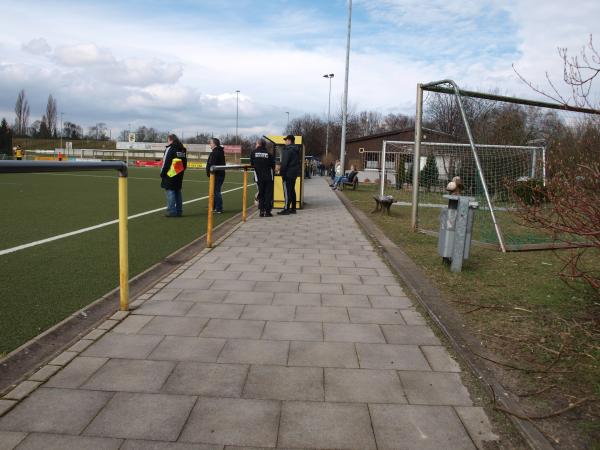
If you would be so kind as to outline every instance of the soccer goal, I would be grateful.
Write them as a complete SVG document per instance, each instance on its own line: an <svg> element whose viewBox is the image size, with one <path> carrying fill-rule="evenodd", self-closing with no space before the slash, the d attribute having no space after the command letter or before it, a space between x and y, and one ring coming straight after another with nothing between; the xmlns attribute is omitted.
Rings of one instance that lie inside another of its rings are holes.
<svg viewBox="0 0 600 450"><path fill-rule="evenodd" d="M439 209L448 203L443 197L447 183L455 177L461 177L463 195L474 197L479 202L472 238L481 244L508 251L555 248L555 238L537 229L525 226L519 218L519 205L514 192L527 192L535 187L544 186L548 175L548 157L564 158L579 139L592 129L600 130L600 111L557 104L462 90L451 79L418 85L415 136L414 142L387 141L383 143L381 157L380 195L393 195L396 205L411 207L411 222L413 230L433 234L439 229Z"/></svg>

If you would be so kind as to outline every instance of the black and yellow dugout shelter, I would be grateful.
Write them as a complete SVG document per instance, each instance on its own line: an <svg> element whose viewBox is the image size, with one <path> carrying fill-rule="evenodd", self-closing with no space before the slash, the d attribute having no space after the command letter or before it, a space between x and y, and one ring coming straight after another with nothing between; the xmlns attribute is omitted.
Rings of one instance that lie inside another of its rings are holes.
<svg viewBox="0 0 600 450"><path fill-rule="evenodd" d="M273 200L273 207L277 209L283 209L285 203L282 177L276 172L274 179ZM285 148L285 136L275 135L262 136L274 145L274 156L278 165L281 160L281 153L284 146ZM301 175L297 178L295 187L296 193L296 208L301 209L303 206L304 169L305 168L301 167ZM295 143L300 149L300 160L303 164L305 156L305 149L303 143L302 136L295 136Z"/></svg>

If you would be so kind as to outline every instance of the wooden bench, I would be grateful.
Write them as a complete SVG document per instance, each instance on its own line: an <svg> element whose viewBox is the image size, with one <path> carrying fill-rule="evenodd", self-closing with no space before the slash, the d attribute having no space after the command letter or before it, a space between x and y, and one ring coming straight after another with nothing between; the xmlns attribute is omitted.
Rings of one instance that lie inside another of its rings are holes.
<svg viewBox="0 0 600 450"><path fill-rule="evenodd" d="M353 190L356 190L359 184L358 177L359 176L355 175L352 181L346 181L340 184L341 190L344 190L345 186L352 187Z"/></svg>
<svg viewBox="0 0 600 450"><path fill-rule="evenodd" d="M390 214L390 210L391 206L394 202L394 198L390 195L381 197L378 195L373 197L376 203L376 208L370 213L381 212L382 214L386 211L389 216Z"/></svg>

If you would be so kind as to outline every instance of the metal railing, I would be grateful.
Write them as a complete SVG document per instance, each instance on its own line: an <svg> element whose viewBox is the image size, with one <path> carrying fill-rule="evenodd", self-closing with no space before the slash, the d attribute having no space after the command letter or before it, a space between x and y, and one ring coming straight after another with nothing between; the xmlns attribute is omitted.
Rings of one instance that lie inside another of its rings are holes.
<svg viewBox="0 0 600 450"><path fill-rule="evenodd" d="M210 173L208 207L207 225L206 242L206 246L210 248L213 244L213 236L212 238L213 227L214 191L215 183L215 171L239 170L243 170L243 184L242 207L242 221L246 223L247 215L247 177L248 171L252 167L249 165L245 165L241 164L239 165L211 166Z"/></svg>
<svg viewBox="0 0 600 450"><path fill-rule="evenodd" d="M120 161L100 162L70 162L48 161L0 161L0 173L29 173L52 172L94 171L101 170L116 170L119 172L118 183L118 208L119 230L119 275L120 297L120 311L127 311L129 308L129 271L128 248L128 190L127 186L128 169L126 164Z"/></svg>

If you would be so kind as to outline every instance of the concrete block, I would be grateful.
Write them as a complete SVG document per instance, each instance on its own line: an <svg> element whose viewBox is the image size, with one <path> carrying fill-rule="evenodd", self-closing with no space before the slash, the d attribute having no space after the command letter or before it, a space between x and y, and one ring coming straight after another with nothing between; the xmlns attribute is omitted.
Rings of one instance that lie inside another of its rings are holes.
<svg viewBox="0 0 600 450"><path fill-rule="evenodd" d="M426 325L426 322L422 315L418 312L414 310L408 309L406 309L401 311L401 313L407 325Z"/></svg>
<svg viewBox="0 0 600 450"><path fill-rule="evenodd" d="M49 364L53 365L62 366L66 365L67 364L79 354L77 352L65 351L60 354L50 361Z"/></svg>
<svg viewBox="0 0 600 450"><path fill-rule="evenodd" d="M283 306L261 305L247 305L244 309L241 318L251 320L269 320L290 321L294 319L295 311L295 306Z"/></svg>
<svg viewBox="0 0 600 450"><path fill-rule="evenodd" d="M445 348L441 346L420 346L423 352L430 365L434 371L451 372L460 372L461 370L459 364L453 359Z"/></svg>
<svg viewBox="0 0 600 450"><path fill-rule="evenodd" d="M103 329L94 329L84 336L83 339L90 340L97 340L107 332L107 330Z"/></svg>
<svg viewBox="0 0 600 450"><path fill-rule="evenodd" d="M426 371L431 369L419 348L420 347L409 345L371 344L365 344L361 343L356 346L361 368L380 369L415 370L421 370Z"/></svg>
<svg viewBox="0 0 600 450"><path fill-rule="evenodd" d="M150 315L131 315L125 319L117 326L113 330L114 333L127 334L137 334L147 323L151 321L154 317Z"/></svg>
<svg viewBox="0 0 600 450"><path fill-rule="evenodd" d="M375 343L385 343L385 339L378 325L374 324L332 323L323 323L324 329L325 341L342 342L352 342Z"/></svg>
<svg viewBox="0 0 600 450"><path fill-rule="evenodd" d="M314 266L306 266L302 267L302 273L311 274L340 274L340 271L337 266L326 266L328 267L316 265Z"/></svg>
<svg viewBox="0 0 600 450"><path fill-rule="evenodd" d="M193 308L188 312L188 316L193 317L217 318L226 319L239 319L243 310L243 305L227 304L220 304L198 303L193 306Z"/></svg>
<svg viewBox="0 0 600 450"><path fill-rule="evenodd" d="M320 283L320 274L302 273L293 273L291 274L285 274L281 275L281 281L286 282L296 282L298 283L303 282Z"/></svg>
<svg viewBox="0 0 600 450"><path fill-rule="evenodd" d="M369 296L369 299L373 308L389 308L404 309L413 307L411 300L407 297L383 296Z"/></svg>
<svg viewBox="0 0 600 450"><path fill-rule="evenodd" d="M111 359L96 372L91 377L81 388L85 389L111 391L144 392L158 392L173 369L176 363L168 361L158 361L115 359Z"/></svg>
<svg viewBox="0 0 600 450"><path fill-rule="evenodd" d="M381 325L381 327L388 343L393 344L431 345L440 345L440 340L436 337L431 328L427 326L411 325Z"/></svg>
<svg viewBox="0 0 600 450"><path fill-rule="evenodd" d="M340 274L346 275L367 276L378 276L377 269L357 267L343 267L339 269Z"/></svg>
<svg viewBox="0 0 600 450"><path fill-rule="evenodd" d="M159 315L164 316L185 316L195 303L187 301L154 301L150 302L147 302L141 307L132 312L135 315L140 315L155 316Z"/></svg>
<svg viewBox="0 0 600 450"><path fill-rule="evenodd" d="M410 404L433 405L471 406L472 404L469 393L463 384L459 374L455 373L431 372L418 372L400 371L399 375Z"/></svg>
<svg viewBox="0 0 600 450"><path fill-rule="evenodd" d="M33 433L28 435L26 439L19 445L19 450L23 449L28 450L78 450L83 449L106 450L118 450L122 442L122 439L94 437L62 435L42 433Z"/></svg>
<svg viewBox="0 0 600 450"><path fill-rule="evenodd" d="M300 400L323 401L324 397L323 384L323 368L301 367L262 366L251 366L247 381L244 388L243 397L248 398L282 400Z"/></svg>
<svg viewBox="0 0 600 450"><path fill-rule="evenodd" d="M252 281L236 280L216 280L212 286L211 285L211 290L234 291L250 292L253 291L254 287L257 282Z"/></svg>
<svg viewBox="0 0 600 450"><path fill-rule="evenodd" d="M367 307L367 308L371 306L368 299L367 295L361 295L349 294L345 295L333 294L322 294L322 300L323 306L351 307Z"/></svg>
<svg viewBox="0 0 600 450"><path fill-rule="evenodd" d="M112 332L107 334L84 352L81 356L105 357L112 358L145 359L159 343L162 339L162 336L141 335L131 335L117 334Z"/></svg>
<svg viewBox="0 0 600 450"><path fill-rule="evenodd" d="M301 293L307 293L330 294L342 294L342 288L340 284L330 283L332 284L310 283L301 283L299 288Z"/></svg>
<svg viewBox="0 0 600 450"><path fill-rule="evenodd" d="M180 441L187 442L197 442L246 446L258 446L275 447L277 443L277 433L280 410L280 403L276 401L264 400L236 399L222 398L200 398L193 411L182 433Z"/></svg>
<svg viewBox="0 0 600 450"><path fill-rule="evenodd" d="M2 398L1 400L0 398L0 418L4 415L9 411L18 403L17 400L10 400Z"/></svg>
<svg viewBox="0 0 600 450"><path fill-rule="evenodd" d="M369 285L347 284L342 285L344 294L351 294L358 295L356 294L369 295L389 295L388 291L387 291L385 286L375 285Z"/></svg>
<svg viewBox="0 0 600 450"><path fill-rule="evenodd" d="M65 367L58 373L51 378L45 385L45 387L70 388L77 388L83 384L86 380L104 364L108 361L108 358L78 357L73 360L70 364Z"/></svg>
<svg viewBox="0 0 600 450"><path fill-rule="evenodd" d="M211 319L210 319L208 324L201 333L201 337L230 338L241 339L245 338L252 339L258 339L261 337L266 321L246 320Z"/></svg>
<svg viewBox="0 0 600 450"><path fill-rule="evenodd" d="M192 317L172 317L156 316L142 328L138 334L166 335L185 336L198 336L208 321L209 319Z"/></svg>
<svg viewBox="0 0 600 450"><path fill-rule="evenodd" d="M203 363L186 361L178 364L168 379L162 390L167 393L194 395L206 397L240 397L248 372L248 365L218 364Z"/></svg>
<svg viewBox="0 0 600 450"><path fill-rule="evenodd" d="M481 407L455 407L455 409L476 446L480 450L484 450L486 446L483 442L499 440L499 436L493 431L492 426L483 408Z"/></svg>
<svg viewBox="0 0 600 450"><path fill-rule="evenodd" d="M121 322L118 321L110 319L109 319L101 323L97 328L99 329L110 330Z"/></svg>
<svg viewBox="0 0 600 450"><path fill-rule="evenodd" d="M268 321L263 332L263 339L280 340L313 341L323 341L323 326L321 322L286 322Z"/></svg>
<svg viewBox="0 0 600 450"><path fill-rule="evenodd" d="M271 292L228 292L225 298L224 303L233 304L259 304L268 305L272 303L275 294Z"/></svg>
<svg viewBox="0 0 600 450"><path fill-rule="evenodd" d="M264 292L287 293L297 293L299 283L293 282L283 282L279 281L277 282L259 281L254 288L254 291L259 292Z"/></svg>
<svg viewBox="0 0 600 450"><path fill-rule="evenodd" d="M140 440L127 440L119 450L222 450L225 448L221 445L197 444L176 443Z"/></svg>
<svg viewBox="0 0 600 450"><path fill-rule="evenodd" d="M350 321L354 323L375 324L405 324L404 320L399 310L395 309L367 308L354 308L350 307L348 311L350 317Z"/></svg>
<svg viewBox="0 0 600 450"><path fill-rule="evenodd" d="M129 315L129 311L118 311L114 313L110 318L111 319L119 321L123 319Z"/></svg>
<svg viewBox="0 0 600 450"><path fill-rule="evenodd" d="M402 288L396 283L394 283L390 285L386 285L386 288L389 294L389 295L396 296L406 296L406 294Z"/></svg>
<svg viewBox="0 0 600 450"><path fill-rule="evenodd" d="M441 449L450 450L469 450L475 448L458 417L450 407L444 406L387 405L379 404L373 404L368 406L370 408L378 449L397 449L399 444L402 443L403 448L412 449L437 450Z"/></svg>
<svg viewBox="0 0 600 450"><path fill-rule="evenodd" d="M295 266L279 265L266 265L264 268L264 272L285 274L286 273L301 273L306 267Z"/></svg>
<svg viewBox="0 0 600 450"><path fill-rule="evenodd" d="M0 450L13 450L28 434L22 432L0 431ZM2 415L0 412L0 416Z"/></svg>
<svg viewBox="0 0 600 450"><path fill-rule="evenodd" d="M357 275L343 274L338 275L334 274L321 274L321 283L337 283L342 284L340 283L355 284L363 284L360 276Z"/></svg>
<svg viewBox="0 0 600 450"><path fill-rule="evenodd" d="M294 366L331 367L354 368L358 368L358 362L355 350L354 345L350 343L318 342L305 342L297 341L290 343L290 352L288 365Z"/></svg>
<svg viewBox="0 0 600 450"><path fill-rule="evenodd" d="M52 376L62 368L59 366L49 365L45 365L29 377L29 381L44 382L48 380Z"/></svg>
<svg viewBox="0 0 600 450"><path fill-rule="evenodd" d="M15 387L2 397L7 400L20 400L28 396L40 386L42 382L26 380L21 382Z"/></svg>
<svg viewBox="0 0 600 450"><path fill-rule="evenodd" d="M364 450L376 448L367 405L314 402L284 402L282 406L278 445L291 447L325 449L355 448Z"/></svg>
<svg viewBox="0 0 600 450"><path fill-rule="evenodd" d="M273 302L274 305L304 305L321 306L321 298L320 294L316 293L311 294L303 293L276 293Z"/></svg>
<svg viewBox="0 0 600 450"><path fill-rule="evenodd" d="M230 339L226 344L218 358L219 363L263 364L282 365L286 365L289 347L289 343L284 341L253 340L243 339Z"/></svg>
<svg viewBox="0 0 600 450"><path fill-rule="evenodd" d="M182 290L178 297L174 300L181 301L203 303L222 303L227 295L227 291L205 290Z"/></svg>
<svg viewBox="0 0 600 450"><path fill-rule="evenodd" d="M95 342L93 340L83 339L81 339L66 350L69 352L74 352L78 353L83 351Z"/></svg>
<svg viewBox="0 0 600 450"><path fill-rule="evenodd" d="M190 361L211 362L215 362L225 343L225 339L206 338L167 336L154 351L150 354L149 359L160 360Z"/></svg>
<svg viewBox="0 0 600 450"><path fill-rule="evenodd" d="M196 397L190 396L133 393L117 392L106 406L94 419L85 431L85 435L123 438L173 441L177 439L196 400Z"/></svg>
<svg viewBox="0 0 600 450"><path fill-rule="evenodd" d="M391 276L384 277L378 276L361 276L362 281L364 284L383 285L394 285L398 283L397 279L395 277Z"/></svg>
<svg viewBox="0 0 600 450"><path fill-rule="evenodd" d="M280 273L268 272L256 272L248 271L242 273L239 279L247 281L266 281L273 282L280 281L281 275ZM281 281L286 281L285 279Z"/></svg>
<svg viewBox="0 0 600 450"><path fill-rule="evenodd" d="M297 306L296 311L295 320L299 321L326 322L349 322L349 318L347 313L347 309L342 307L330 307L308 306Z"/></svg>
<svg viewBox="0 0 600 450"><path fill-rule="evenodd" d="M236 280L240 277L241 273L240 271L233 271L230 269L226 271L205 271L199 275L198 279L226 280Z"/></svg>
<svg viewBox="0 0 600 450"><path fill-rule="evenodd" d="M211 287L214 281L215 280L205 279L202 280L198 279L191 279L179 278L169 283L167 289L188 289L205 290Z"/></svg>
<svg viewBox="0 0 600 450"><path fill-rule="evenodd" d="M0 419L0 430L40 432L74 434L79 434L111 397L112 393L96 391L85 391L66 389L39 388L33 394Z"/></svg>
<svg viewBox="0 0 600 450"><path fill-rule="evenodd" d="M329 402L386 403L407 403L401 384L396 372L392 370L343 369L326 368L325 371L325 400Z"/></svg>

